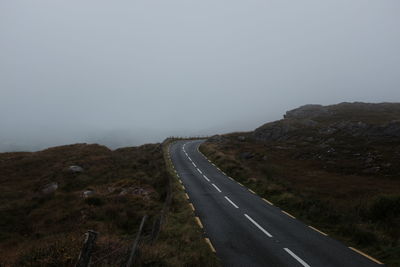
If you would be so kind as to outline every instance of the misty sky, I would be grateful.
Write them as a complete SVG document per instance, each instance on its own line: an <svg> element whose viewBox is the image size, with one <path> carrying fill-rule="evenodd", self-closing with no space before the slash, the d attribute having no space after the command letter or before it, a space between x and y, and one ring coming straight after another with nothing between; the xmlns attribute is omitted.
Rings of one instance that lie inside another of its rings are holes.
<svg viewBox="0 0 400 267"><path fill-rule="evenodd" d="M285 111L307 103L331 104L345 101L388 102L400 102L400 0L304 0L300 1L270 0L36 0L0 0L0 151L40 149L49 146L80 142L97 142L114 147L161 141L169 135L195 135L250 130L266 122L281 118Z"/></svg>

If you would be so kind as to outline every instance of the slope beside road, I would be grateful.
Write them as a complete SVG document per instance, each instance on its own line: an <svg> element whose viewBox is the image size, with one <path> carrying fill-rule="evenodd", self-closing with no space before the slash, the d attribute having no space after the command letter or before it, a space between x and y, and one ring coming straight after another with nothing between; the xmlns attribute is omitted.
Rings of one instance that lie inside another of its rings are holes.
<svg viewBox="0 0 400 267"><path fill-rule="evenodd" d="M180 141L173 143L170 147L170 155L175 168L184 185L191 202L194 206L196 214L201 220L205 233L215 248L217 255L225 266L355 266L383 266L373 260L363 256L314 228L308 226L297 220L289 214L274 206L266 200L261 198L225 174L198 151L198 147L204 141L197 140L193 141Z"/></svg>

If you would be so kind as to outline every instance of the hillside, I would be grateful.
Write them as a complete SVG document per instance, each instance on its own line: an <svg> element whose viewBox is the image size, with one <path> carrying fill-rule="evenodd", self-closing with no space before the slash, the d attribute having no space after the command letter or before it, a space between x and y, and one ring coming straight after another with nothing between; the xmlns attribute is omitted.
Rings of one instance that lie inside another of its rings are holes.
<svg viewBox="0 0 400 267"><path fill-rule="evenodd" d="M214 136L201 146L201 151L209 157L227 173L261 195L271 200L278 206L289 210L303 221L317 225L325 231L349 245L358 247L377 257L390 266L400 266L399 228L400 220L400 142L400 104L396 103L371 104L367 103L343 103L329 106L307 105L287 112L282 120L265 124L251 132Z"/></svg>
<svg viewBox="0 0 400 267"><path fill-rule="evenodd" d="M143 215L149 215L144 231L146 240L153 238L155 226L165 202L169 185L169 177L161 144L152 144L136 147L118 149L114 151L99 145L78 144L51 148L39 152L29 153L0 153L0 160L0 255L0 266L74 266L82 246L85 232L90 229L99 232L92 261L95 266L117 266L126 262L128 253ZM167 266L179 266L194 261L200 264L211 265L215 259L203 239L202 234L195 223L189 208L177 189L177 185L172 183L172 201L169 205L170 211L163 225L157 242L143 244L140 263L144 265L153 264Z"/></svg>

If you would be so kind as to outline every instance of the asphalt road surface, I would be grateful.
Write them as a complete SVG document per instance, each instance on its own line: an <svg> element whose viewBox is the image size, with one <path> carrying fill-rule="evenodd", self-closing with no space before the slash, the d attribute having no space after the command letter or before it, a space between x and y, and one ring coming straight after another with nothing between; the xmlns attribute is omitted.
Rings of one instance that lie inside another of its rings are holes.
<svg viewBox="0 0 400 267"><path fill-rule="evenodd" d="M203 140L194 141L179 141L172 144L169 149L171 159L176 170L195 209L195 213L200 219L204 227L205 234L210 240L224 266L300 266L343 267L352 266L356 267L383 266L347 247L342 243L333 239L321 232L306 225L254 193L231 178L227 176L197 150Z"/></svg>

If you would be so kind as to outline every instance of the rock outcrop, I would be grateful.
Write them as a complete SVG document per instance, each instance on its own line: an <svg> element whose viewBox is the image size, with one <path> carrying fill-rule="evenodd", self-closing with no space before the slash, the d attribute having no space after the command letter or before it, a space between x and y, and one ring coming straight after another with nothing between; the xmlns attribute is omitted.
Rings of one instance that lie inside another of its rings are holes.
<svg viewBox="0 0 400 267"><path fill-rule="evenodd" d="M332 112L327 108L321 105L316 105L308 104L310 105L305 105L290 111L287 111L283 118L285 118L291 119L290 118L296 119L315 118L313 117L329 116Z"/></svg>
<svg viewBox="0 0 400 267"><path fill-rule="evenodd" d="M306 105L290 111L287 111L282 120L266 124L256 129L253 133L253 138L264 141L274 141L294 139L312 140L325 139L330 136L339 135L347 135L355 137L378 138L396 138L400 137L400 103L384 103L376 104L355 102L357 103L343 103L336 105L327 106L315 105Z"/></svg>

